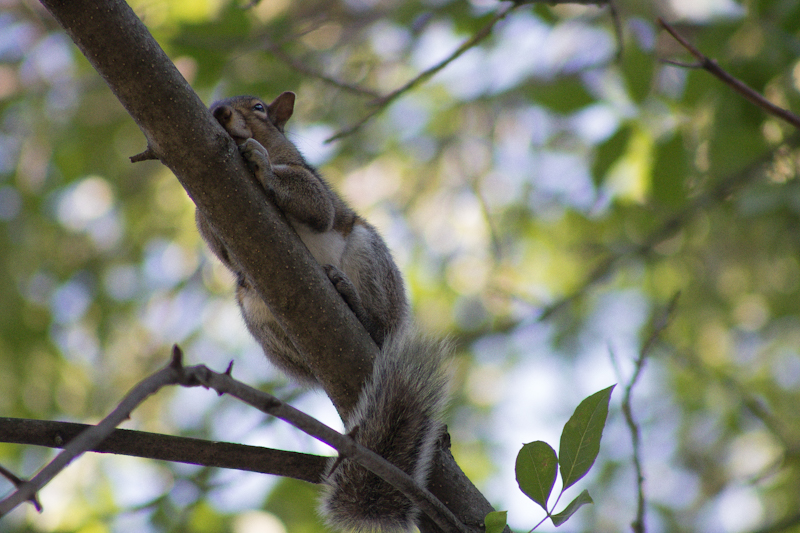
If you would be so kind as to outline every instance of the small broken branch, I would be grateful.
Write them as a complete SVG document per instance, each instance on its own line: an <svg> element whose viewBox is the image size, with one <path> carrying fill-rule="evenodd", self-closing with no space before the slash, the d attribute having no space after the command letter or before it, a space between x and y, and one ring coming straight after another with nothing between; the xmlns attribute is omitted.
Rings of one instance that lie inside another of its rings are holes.
<svg viewBox="0 0 800 533"><path fill-rule="evenodd" d="M19 488L26 481L20 478L7 469L0 465L0 474L14 484L15 487ZM35 493L29 500L34 506L37 512L42 512L42 507Z"/></svg>
<svg viewBox="0 0 800 533"><path fill-rule="evenodd" d="M159 158L153 149L148 145L146 150L129 158L132 164L133 163L139 162L147 160L158 160Z"/></svg>

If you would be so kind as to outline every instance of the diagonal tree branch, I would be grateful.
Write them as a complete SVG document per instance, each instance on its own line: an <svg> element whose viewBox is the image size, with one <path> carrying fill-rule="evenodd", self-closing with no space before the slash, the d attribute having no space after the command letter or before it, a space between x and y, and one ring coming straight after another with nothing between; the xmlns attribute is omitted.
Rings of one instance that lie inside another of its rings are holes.
<svg viewBox="0 0 800 533"><path fill-rule="evenodd" d="M346 82L309 67L305 61L299 60L286 53L279 45L265 38L264 43L264 48L274 55L278 59L283 62L297 72L319 79L333 86L357 95L375 98L379 98L379 94L375 91L358 85Z"/></svg>
<svg viewBox="0 0 800 533"><path fill-rule="evenodd" d="M800 445L795 427L780 418L766 405L758 395L749 390L747 386L734 375L720 369L712 368L703 362L700 356L692 351L675 349L673 353L673 358L707 382L715 382L721 384L726 392L737 397L743 407L762 423L766 429L770 431L787 451L791 455L800 455Z"/></svg>
<svg viewBox="0 0 800 533"><path fill-rule="evenodd" d="M122 0L40 0L65 30L101 76L145 134L149 150L171 169L201 211L218 232L236 261L247 273L255 288L294 343L309 356L312 369L341 415L346 414L355 406L361 386L370 372L377 348L280 212L268 201L245 165L234 143L214 119L134 13ZM439 500L446 502L463 523L480 525L492 507L458 467L445 447L439 450L428 485ZM421 527L423 533L439 529L424 522Z"/></svg>
<svg viewBox="0 0 800 533"><path fill-rule="evenodd" d="M558 4L584 4L611 5L611 12L618 36L621 36L621 31L614 6L609 0L516 0L498 10L492 18L472 36L466 40L448 56L436 64L421 72L416 76L398 88L372 102L373 109L356 122L334 134L325 141L329 143L355 133L375 116L381 113L400 97L428 80L468 51L479 44L490 36L494 27L516 9L523 6L539 3ZM619 42L623 42L620 37Z"/></svg>
<svg viewBox="0 0 800 533"><path fill-rule="evenodd" d="M256 289L296 345L309 356L315 374L340 413L349 412L355 404L362 383L369 374L377 348L283 216L267 199L242 159L234 142L222 129L127 4L121 0L41 0L44 5L63 27L111 89L146 136L149 150L171 169L196 205L224 238L226 246L238 263L246 270Z"/></svg>
<svg viewBox="0 0 800 533"><path fill-rule="evenodd" d="M538 320L544 320L584 294L588 289L607 277L626 259L646 254L657 244L677 232L703 208L715 202L721 201L735 190L759 178L762 174L758 169L771 160L782 146L793 145L799 137L795 135L780 147L769 152L742 171L724 180L712 190L696 199L677 214L669 219L650 235L641 246L629 248L622 252L610 256L601 262L589 275L581 286L572 293L545 307L540 315ZM659 17L658 24L682 45L699 62L695 65L688 65L669 60L662 61L675 65L688 68L702 68L708 71L741 94L748 100L772 115L780 118L800 130L800 118L795 114L772 103L763 96L724 70L713 60L706 56L684 38L669 24Z"/></svg>
<svg viewBox="0 0 800 533"><path fill-rule="evenodd" d="M774 116L780 118L796 128L800 129L800 117L790 111L773 104L762 95L741 81L730 74L718 65L716 61L707 57L685 39L669 24L659 17L658 24L665 30L699 61L697 65L686 65L670 61L666 62L679 66L688 67L703 68L722 81L744 97L749 101Z"/></svg>

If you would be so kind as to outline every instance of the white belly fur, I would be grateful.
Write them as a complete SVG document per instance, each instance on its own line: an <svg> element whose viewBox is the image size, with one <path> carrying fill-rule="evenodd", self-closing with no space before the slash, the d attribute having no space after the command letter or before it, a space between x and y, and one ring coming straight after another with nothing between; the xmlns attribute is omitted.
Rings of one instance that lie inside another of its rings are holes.
<svg viewBox="0 0 800 533"><path fill-rule="evenodd" d="M372 258L373 235L365 226L358 224L354 225L346 239L341 233L332 230L324 233L315 232L302 223L292 224L303 242L320 265L330 264L340 269L350 280L358 291L362 290L360 275L365 266L371 264Z"/></svg>
<svg viewBox="0 0 800 533"><path fill-rule="evenodd" d="M330 264L335 266L341 268L342 257L346 244L344 237L339 232L333 231L329 231L322 233L314 231L304 224L292 221L292 225L303 242L320 265Z"/></svg>

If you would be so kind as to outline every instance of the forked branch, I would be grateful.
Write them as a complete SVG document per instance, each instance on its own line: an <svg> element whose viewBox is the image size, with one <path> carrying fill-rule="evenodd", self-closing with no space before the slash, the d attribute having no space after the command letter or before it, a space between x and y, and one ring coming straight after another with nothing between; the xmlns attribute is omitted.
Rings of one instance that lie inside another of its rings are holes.
<svg viewBox="0 0 800 533"><path fill-rule="evenodd" d="M224 373L215 372L203 365L187 367L183 366L181 349L175 345L170 363L165 367L137 384L108 416L96 426L91 426L66 445L63 450L30 481L24 481L16 478L17 490L0 503L0 516L5 515L22 502L34 498L36 493L79 455L96 447L115 430L117 426L129 417L131 412L148 397L167 385L180 385L186 387L200 386L215 390L219 395L228 394L263 412L285 421L304 432L336 449L340 455L354 460L405 494L418 508L432 519L446 533L465 533L469 531L438 499L416 483L410 476L375 453L365 448L346 435L340 433L269 394L249 386L232 378L230 365Z"/></svg>
<svg viewBox="0 0 800 533"><path fill-rule="evenodd" d="M701 68L707 71L728 85L752 103L763 109L768 113L785 121L796 128L800 129L800 117L792 112L774 104L768 100L762 95L720 67L717 62L706 56L684 38L669 24L659 17L658 24L677 41L697 60L697 64L685 64L670 60L662 60L666 63L687 68Z"/></svg>

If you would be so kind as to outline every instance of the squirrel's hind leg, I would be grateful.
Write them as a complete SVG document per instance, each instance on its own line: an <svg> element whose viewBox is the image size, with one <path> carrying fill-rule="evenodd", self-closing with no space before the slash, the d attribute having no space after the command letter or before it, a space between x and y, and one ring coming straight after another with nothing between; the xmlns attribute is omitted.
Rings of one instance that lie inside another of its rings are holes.
<svg viewBox="0 0 800 533"><path fill-rule="evenodd" d="M343 271L331 264L322 265L323 269L334 286L347 304L378 346L382 346L385 334L370 317L365 308L354 284Z"/></svg>

